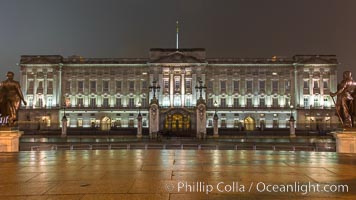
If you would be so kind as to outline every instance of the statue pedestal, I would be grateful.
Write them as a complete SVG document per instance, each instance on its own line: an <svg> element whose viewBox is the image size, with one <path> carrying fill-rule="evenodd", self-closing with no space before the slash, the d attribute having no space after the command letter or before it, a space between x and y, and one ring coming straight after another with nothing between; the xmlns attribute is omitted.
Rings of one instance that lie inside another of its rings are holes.
<svg viewBox="0 0 356 200"><path fill-rule="evenodd" d="M349 129L342 131L334 132L333 135L336 140L336 151L339 153L356 153L356 129Z"/></svg>
<svg viewBox="0 0 356 200"><path fill-rule="evenodd" d="M18 152L19 150L19 139L23 133L23 131L15 130L14 130L10 128L1 128L0 131L0 152Z"/></svg>

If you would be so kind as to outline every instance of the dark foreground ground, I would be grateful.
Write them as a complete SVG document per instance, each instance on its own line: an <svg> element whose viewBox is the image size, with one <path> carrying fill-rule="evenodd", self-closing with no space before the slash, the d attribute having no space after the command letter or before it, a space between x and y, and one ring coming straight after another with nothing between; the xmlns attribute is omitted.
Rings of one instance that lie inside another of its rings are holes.
<svg viewBox="0 0 356 200"><path fill-rule="evenodd" d="M66 151L24 151L17 153L0 153L0 199L80 199L84 200L93 199L156 199L160 200L203 199L315 199L321 200L328 199L356 199L356 154L340 154L332 152L292 152L288 151L204 150L151 150L139 149L137 150L88 150Z"/></svg>

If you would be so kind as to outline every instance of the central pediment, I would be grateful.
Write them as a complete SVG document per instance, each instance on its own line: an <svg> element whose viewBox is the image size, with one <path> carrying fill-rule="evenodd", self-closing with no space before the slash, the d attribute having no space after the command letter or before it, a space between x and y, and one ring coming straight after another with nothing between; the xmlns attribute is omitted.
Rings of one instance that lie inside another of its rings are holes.
<svg viewBox="0 0 356 200"><path fill-rule="evenodd" d="M150 63L204 63L206 58L205 49L201 48L178 49L165 49L153 48L155 49L150 49Z"/></svg>
<svg viewBox="0 0 356 200"><path fill-rule="evenodd" d="M161 57L155 60L152 60L151 63L201 63L205 62L193 56L186 55L183 53L178 51Z"/></svg>

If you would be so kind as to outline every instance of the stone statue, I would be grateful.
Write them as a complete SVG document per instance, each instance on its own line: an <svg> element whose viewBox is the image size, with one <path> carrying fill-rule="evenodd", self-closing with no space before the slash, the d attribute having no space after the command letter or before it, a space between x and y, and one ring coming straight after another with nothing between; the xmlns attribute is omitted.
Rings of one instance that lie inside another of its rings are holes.
<svg viewBox="0 0 356 200"><path fill-rule="evenodd" d="M10 71L7 74L7 80L1 82L0 85L0 107L1 117L3 122L6 117L8 117L7 122L8 126L13 127L17 118L17 112L19 108L21 101L26 105L27 105L26 101L24 99L20 86L19 82L18 82L12 79L14 79L14 73Z"/></svg>
<svg viewBox="0 0 356 200"><path fill-rule="evenodd" d="M332 97L337 96L337 99L336 104L334 100L336 107L336 113L338 116L344 128L349 128L353 127L353 120L356 115L356 82L353 81L352 75L350 71L345 71L343 74L343 80L338 84L337 88L337 92L333 93L331 91L330 96Z"/></svg>

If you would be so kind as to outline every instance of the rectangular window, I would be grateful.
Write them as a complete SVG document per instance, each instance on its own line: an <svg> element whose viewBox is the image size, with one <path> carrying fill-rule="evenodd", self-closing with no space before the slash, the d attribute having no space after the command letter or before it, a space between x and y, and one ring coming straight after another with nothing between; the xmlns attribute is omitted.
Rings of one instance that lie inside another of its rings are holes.
<svg viewBox="0 0 356 200"><path fill-rule="evenodd" d="M304 80L304 89L308 89L309 87L309 81L308 80Z"/></svg>
<svg viewBox="0 0 356 200"><path fill-rule="evenodd" d="M209 127L213 126L212 120L208 120L208 125Z"/></svg>
<svg viewBox="0 0 356 200"><path fill-rule="evenodd" d="M164 82L164 87L165 89L169 89L169 83L168 79L165 79Z"/></svg>
<svg viewBox="0 0 356 200"><path fill-rule="evenodd" d="M319 88L319 82L320 81L316 80L314 82L314 88Z"/></svg>
<svg viewBox="0 0 356 200"><path fill-rule="evenodd" d="M213 99L211 98L210 97L207 101L207 106L209 107L213 107L214 106L213 103Z"/></svg>
<svg viewBox="0 0 356 200"><path fill-rule="evenodd" d="M109 81L105 80L103 82L103 92L109 92Z"/></svg>
<svg viewBox="0 0 356 200"><path fill-rule="evenodd" d="M278 120L277 119L273 119L273 128L278 128Z"/></svg>
<svg viewBox="0 0 356 200"><path fill-rule="evenodd" d="M147 99L146 98L142 98L141 101L141 106L142 108L146 108L148 106L147 103Z"/></svg>
<svg viewBox="0 0 356 200"><path fill-rule="evenodd" d="M83 107L83 98L78 98L77 101L77 106L79 107Z"/></svg>
<svg viewBox="0 0 356 200"><path fill-rule="evenodd" d="M48 100L47 107L51 108L52 106L52 97L48 97L47 102Z"/></svg>
<svg viewBox="0 0 356 200"><path fill-rule="evenodd" d="M226 128L226 119L222 119L221 122L221 126L222 128Z"/></svg>
<svg viewBox="0 0 356 200"><path fill-rule="evenodd" d="M42 109L43 105L43 100L44 99L40 98L38 100L38 107L41 107Z"/></svg>
<svg viewBox="0 0 356 200"><path fill-rule="evenodd" d="M116 98L116 107L121 107L122 106L121 103L121 98Z"/></svg>
<svg viewBox="0 0 356 200"><path fill-rule="evenodd" d="M148 89L147 85L147 81L145 80L143 80L142 83L142 90Z"/></svg>
<svg viewBox="0 0 356 200"><path fill-rule="evenodd" d="M186 98L185 106L190 107L191 105L191 99L190 98Z"/></svg>
<svg viewBox="0 0 356 200"><path fill-rule="evenodd" d="M28 83L28 89L27 94L33 94L34 92L34 81L33 80L29 80Z"/></svg>
<svg viewBox="0 0 356 200"><path fill-rule="evenodd" d="M272 107L278 107L278 98L273 98L272 101Z"/></svg>
<svg viewBox="0 0 356 200"><path fill-rule="evenodd" d="M191 89L191 81L192 80L188 79L186 81L186 89Z"/></svg>
<svg viewBox="0 0 356 200"><path fill-rule="evenodd" d="M314 100L314 105L315 107L319 107L320 106L319 99L320 98L315 97Z"/></svg>
<svg viewBox="0 0 356 200"><path fill-rule="evenodd" d="M28 83L28 89L32 89L33 91L34 87L34 81L32 80L31 79Z"/></svg>
<svg viewBox="0 0 356 200"><path fill-rule="evenodd" d="M246 83L247 92L252 92L252 82L253 84L252 80L247 80Z"/></svg>
<svg viewBox="0 0 356 200"><path fill-rule="evenodd" d="M53 81L51 80L48 81L47 94L53 94Z"/></svg>
<svg viewBox="0 0 356 200"><path fill-rule="evenodd" d="M233 103L234 107L239 107L239 98L234 98L234 105Z"/></svg>
<svg viewBox="0 0 356 200"><path fill-rule="evenodd" d="M120 81L116 81L116 91L119 92L122 90L122 82Z"/></svg>
<svg viewBox="0 0 356 200"><path fill-rule="evenodd" d="M273 82L272 80L272 91L274 92L278 92L278 81L274 80Z"/></svg>
<svg viewBox="0 0 356 200"><path fill-rule="evenodd" d="M222 107L226 107L226 99L221 99L220 105L221 104L220 106Z"/></svg>
<svg viewBox="0 0 356 200"><path fill-rule="evenodd" d="M246 107L251 108L252 106L252 99L251 98L247 98Z"/></svg>
<svg viewBox="0 0 356 200"><path fill-rule="evenodd" d="M44 86L43 88L43 82L41 81L38 82L37 93L42 94L43 94L43 90Z"/></svg>
<svg viewBox="0 0 356 200"><path fill-rule="evenodd" d="M96 98L90 98L90 107L96 107Z"/></svg>
<svg viewBox="0 0 356 200"><path fill-rule="evenodd" d="M180 90L180 82L177 78L175 81L175 88L176 92L178 90Z"/></svg>
<svg viewBox="0 0 356 200"><path fill-rule="evenodd" d="M79 118L78 117L77 124L78 127L83 127L83 119Z"/></svg>
<svg viewBox="0 0 356 200"><path fill-rule="evenodd" d="M304 106L305 108L309 107L309 98L308 97L304 97Z"/></svg>
<svg viewBox="0 0 356 200"><path fill-rule="evenodd" d="M128 107L133 108L135 107L134 98L130 98L129 101Z"/></svg>
<svg viewBox="0 0 356 200"><path fill-rule="evenodd" d="M96 81L90 81L90 92L96 92Z"/></svg>
<svg viewBox="0 0 356 200"><path fill-rule="evenodd" d="M207 89L212 90L213 88L213 82L212 81L208 81Z"/></svg>
<svg viewBox="0 0 356 200"><path fill-rule="evenodd" d="M260 80L259 83L259 87L260 91L265 91L265 81L264 80Z"/></svg>
<svg viewBox="0 0 356 200"><path fill-rule="evenodd" d="M226 92L226 81L220 81L220 88L221 92Z"/></svg>
<svg viewBox="0 0 356 200"><path fill-rule="evenodd" d="M134 126L134 119L129 119L129 125L128 123L129 128L133 128Z"/></svg>
<svg viewBox="0 0 356 200"><path fill-rule="evenodd" d="M323 88L326 89L328 88L328 82L329 81L325 80L323 82Z"/></svg>
<svg viewBox="0 0 356 200"><path fill-rule="evenodd" d="M105 108L109 107L109 99L108 98L104 98L103 101L103 107Z"/></svg>
<svg viewBox="0 0 356 200"><path fill-rule="evenodd" d="M260 107L265 107L266 106L265 103L265 99L264 98L260 98Z"/></svg>
<svg viewBox="0 0 356 200"><path fill-rule="evenodd" d="M33 105L33 97L28 97L28 106L32 107Z"/></svg>
<svg viewBox="0 0 356 200"><path fill-rule="evenodd" d="M82 81L78 81L78 92L83 93L84 91L84 81L80 80Z"/></svg>
<svg viewBox="0 0 356 200"><path fill-rule="evenodd" d="M133 81L129 81L129 91L132 92L134 91L135 86L135 82Z"/></svg>
<svg viewBox="0 0 356 200"><path fill-rule="evenodd" d="M70 91L71 85L71 81L69 80L66 81L66 86L65 87L66 91Z"/></svg>
<svg viewBox="0 0 356 200"><path fill-rule="evenodd" d="M234 120L234 127L237 128L239 127L239 120L235 119Z"/></svg>
<svg viewBox="0 0 356 200"><path fill-rule="evenodd" d="M240 85L238 80L236 80L233 82L234 88L234 92L239 92L239 85Z"/></svg>

